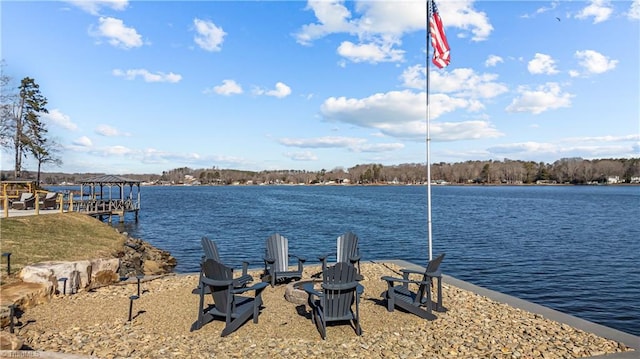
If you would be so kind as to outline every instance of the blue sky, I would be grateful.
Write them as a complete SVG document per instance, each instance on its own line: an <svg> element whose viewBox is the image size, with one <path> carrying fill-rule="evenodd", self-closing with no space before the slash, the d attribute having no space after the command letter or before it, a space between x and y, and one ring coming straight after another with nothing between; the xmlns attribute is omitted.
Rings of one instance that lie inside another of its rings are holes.
<svg viewBox="0 0 640 359"><path fill-rule="evenodd" d="M43 171L127 173L157 173L179 167L202 168L328 170L368 163L388 165L426 162L426 1L131 1L1 1L2 58L6 64L4 71L17 84L25 75L35 79L48 102L49 115L44 115L51 137L61 144L62 167L45 166ZM437 2L451 50L451 65L441 70L430 64L429 104L432 162L503 159L551 162L565 157L600 158L640 157L640 1L442 1ZM13 153L2 151L2 169L13 169ZM28 171L38 168L32 160L23 163Z"/></svg>

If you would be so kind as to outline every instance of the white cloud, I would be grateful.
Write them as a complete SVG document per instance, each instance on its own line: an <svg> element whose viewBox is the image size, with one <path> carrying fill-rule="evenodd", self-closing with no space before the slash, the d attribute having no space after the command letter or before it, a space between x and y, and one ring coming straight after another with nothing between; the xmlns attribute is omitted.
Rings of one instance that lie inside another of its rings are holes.
<svg viewBox="0 0 640 359"><path fill-rule="evenodd" d="M321 114L327 120L348 123L359 127L376 129L388 136L407 139L423 140L426 132L426 92L416 93L406 90L404 91L393 91L386 93L378 93L362 99L341 97L337 98L333 97L327 99L321 106ZM432 121L447 113L460 109L475 110L476 101L451 97L445 94L430 94L430 117ZM485 123L484 128L467 131L463 122L459 127L455 127L455 133L469 138L488 137L494 137L500 134L489 125ZM437 128L445 125L432 122L432 128Z"/></svg>
<svg viewBox="0 0 640 359"><path fill-rule="evenodd" d="M401 84L405 87L415 89L426 89L426 67L421 65L415 65L411 66L404 70L400 77L403 83Z"/></svg>
<svg viewBox="0 0 640 359"><path fill-rule="evenodd" d="M81 136L83 137L78 138L72 142L73 145L83 147L92 147L93 145L93 141L92 143L91 139L86 136Z"/></svg>
<svg viewBox="0 0 640 359"><path fill-rule="evenodd" d="M444 71L434 71L430 72L431 90L436 91L453 94L458 97L481 98L492 98L500 95L508 91L508 87L503 83L497 82L498 75L489 73L478 74L472 68L457 68L450 72Z"/></svg>
<svg viewBox="0 0 640 359"><path fill-rule="evenodd" d="M276 83L275 88L274 90L271 90L266 93L267 95L272 96L279 98L283 98L291 94L291 88L285 84L281 82L277 82L279 83Z"/></svg>
<svg viewBox="0 0 640 359"><path fill-rule="evenodd" d="M202 20L195 18L194 22L196 34L194 38L195 43L201 48L206 51L213 52L221 51L221 47L226 34L221 27L216 26L213 22Z"/></svg>
<svg viewBox="0 0 640 359"><path fill-rule="evenodd" d="M314 154L313 153L308 151L303 151L305 152L290 152L282 153L284 154L282 155L295 161L314 161L318 160L318 157Z"/></svg>
<svg viewBox="0 0 640 359"><path fill-rule="evenodd" d="M142 46L143 44L142 37L134 28L125 26L122 20L110 17L99 17L99 24L97 30L90 29L90 35L98 37L105 37L112 46L128 49Z"/></svg>
<svg viewBox="0 0 640 359"><path fill-rule="evenodd" d="M613 158L626 157L628 158L637 157L637 141L640 140L640 135L629 135L627 136L577 137L560 139L556 142L528 142L501 144L487 148L488 153L501 157L514 157L536 159L543 157L553 157L557 158L570 157L579 157L587 159L592 158Z"/></svg>
<svg viewBox="0 0 640 359"><path fill-rule="evenodd" d="M107 156L115 155L122 156L135 153L134 152L134 151L129 148L119 145L115 145L117 146L112 146L106 147L102 150L104 155L109 155Z"/></svg>
<svg viewBox="0 0 640 359"><path fill-rule="evenodd" d="M119 77L123 77L128 80L133 80L138 77L142 77L145 82L161 82L176 83L182 80L182 76L171 72L167 74L162 72L152 73L145 69L131 69L127 70L115 69L112 72L113 75Z"/></svg>
<svg viewBox="0 0 640 359"><path fill-rule="evenodd" d="M484 139L501 137L505 135L493 127L492 124L486 121L474 120L476 121L450 122L437 122L431 123L430 130L432 139L436 141L454 141L476 139Z"/></svg>
<svg viewBox="0 0 640 359"><path fill-rule="evenodd" d="M556 153L558 149L556 145L550 143L528 142L523 142L521 143L515 143L498 145L487 148L487 152L488 151L494 154L499 154L503 155L507 154L511 155L515 154L530 153L542 154L540 153L551 154Z"/></svg>
<svg viewBox="0 0 640 359"><path fill-rule="evenodd" d="M379 144L366 144L359 146L355 146L352 150L356 152L362 152L373 153L388 152L402 149L406 146L401 143L383 143Z"/></svg>
<svg viewBox="0 0 640 359"><path fill-rule="evenodd" d="M634 0L631 4L629 10L627 14L628 18L632 20L640 20L640 0Z"/></svg>
<svg viewBox="0 0 640 359"><path fill-rule="evenodd" d="M53 109L46 113L42 114L43 119L50 121L56 125L72 131L76 130L79 127L74 123L72 122L70 117L64 114L58 109Z"/></svg>
<svg viewBox="0 0 640 359"><path fill-rule="evenodd" d="M101 8L108 8L119 11L125 10L128 6L128 0L67 0L66 2L72 4L93 15L99 15Z"/></svg>
<svg viewBox="0 0 640 359"><path fill-rule="evenodd" d="M227 96L237 94L242 94L243 90L241 86L233 80L227 79L222 81L222 85L214 86L212 91L217 94ZM205 93L211 92L211 90L206 90Z"/></svg>
<svg viewBox="0 0 640 359"><path fill-rule="evenodd" d="M125 136L127 137L132 135L130 134L125 132L121 132L117 129L111 126L102 124L95 129L95 133L101 135L101 136L110 137Z"/></svg>
<svg viewBox="0 0 640 359"><path fill-rule="evenodd" d="M485 66L488 67L494 67L499 63L503 63L504 61L502 57L495 55L489 55L486 61L485 62Z"/></svg>
<svg viewBox="0 0 640 359"><path fill-rule="evenodd" d="M443 20L445 26L450 27L456 27L463 30L472 32L471 41L486 41L493 30L493 27L485 13L478 11L473 8L473 1L440 1L438 5L439 12ZM460 36L467 37L464 33Z"/></svg>
<svg viewBox="0 0 640 359"><path fill-rule="evenodd" d="M497 82L498 75L489 73L477 74L472 68L458 68L451 71L431 71L430 76L430 90L433 91L453 94L457 97L474 98L492 98L500 95L508 91L507 86L503 83ZM416 65L408 68L401 74L402 86L415 89L426 89L426 67L422 65Z"/></svg>
<svg viewBox="0 0 640 359"><path fill-rule="evenodd" d="M405 51L392 48L392 44L387 43L383 44L370 43L362 44L355 44L349 41L343 41L337 49L338 54L356 63L363 62L377 63L382 62L395 62L402 61L404 56Z"/></svg>
<svg viewBox="0 0 640 359"><path fill-rule="evenodd" d="M579 19L586 19L593 16L593 22L594 24L602 22L608 20L613 12L610 2L607 0L591 0L590 4L579 12L575 17Z"/></svg>
<svg viewBox="0 0 640 359"><path fill-rule="evenodd" d="M550 5L549 7L541 7L535 10L535 12L531 14L526 14L521 15L521 18L533 18L540 14L543 14L552 10L556 9L559 3L559 0L553 0Z"/></svg>
<svg viewBox="0 0 640 359"><path fill-rule="evenodd" d="M338 33L343 32L350 33L356 30L357 26L349 20L352 17L350 11L344 6L342 2L318 1L308 1L306 9L313 11L319 23L303 25L300 31L295 35L298 42L304 45L309 45L315 40L332 33Z"/></svg>
<svg viewBox="0 0 640 359"><path fill-rule="evenodd" d="M579 63L584 69L588 74L600 74L606 72L615 68L618 62L617 60L611 60L607 57L595 51L591 50L586 50L582 51L576 51L575 57L579 59Z"/></svg>
<svg viewBox="0 0 640 359"><path fill-rule="evenodd" d="M518 90L520 96L514 99L511 104L507 106L506 111L511 112L529 112L533 114L539 114L543 112L564 107L570 107L573 95L562 91L561 87L556 83L549 83L540 86L534 90L532 90L525 86L521 86Z"/></svg>
<svg viewBox="0 0 640 359"><path fill-rule="evenodd" d="M580 143L591 142L604 142L608 143L613 142L633 142L640 141L640 134L631 134L633 135L615 136L608 135L606 136L602 136L580 137L574 137L566 138L565 141L570 142Z"/></svg>
<svg viewBox="0 0 640 359"><path fill-rule="evenodd" d="M328 137L310 138L283 138L277 141L281 144L289 147L308 148L346 148L353 152L361 152L376 153L394 151L406 147L401 143L382 143L372 144L363 139L347 137Z"/></svg>
<svg viewBox="0 0 640 359"><path fill-rule="evenodd" d="M291 94L291 88L282 82L278 82L275 86L275 89L269 90L262 89L257 87L253 89L253 93L257 95L264 95L271 96L279 98L284 98Z"/></svg>
<svg viewBox="0 0 640 359"><path fill-rule="evenodd" d="M280 144L291 147L308 148L345 148L357 146L365 141L364 139L345 137L334 137L329 136L325 137L303 139L299 138L284 138L277 140Z"/></svg>
<svg viewBox="0 0 640 359"><path fill-rule="evenodd" d="M399 2L381 1L365 1L353 2L353 12L341 1L308 1L307 9L313 11L318 22L304 25L294 36L299 44L310 45L316 40L332 34L345 33L357 38L357 41L343 41L337 50L338 54L354 62L399 62L404 60L404 51L398 48L401 44L400 40L404 34L425 30L427 22L426 16L426 2L416 1ZM467 36L464 32L470 32L473 41L479 41L486 40L493 29L485 14L474 9L472 0L461 2L444 2L440 4L439 10L445 26L458 28L463 32L463 36Z"/></svg>
<svg viewBox="0 0 640 359"><path fill-rule="evenodd" d="M545 74L549 75L556 74L559 72L555 67L555 62L551 56L546 54L536 53L533 59L529 61L528 66L528 71L532 74Z"/></svg>

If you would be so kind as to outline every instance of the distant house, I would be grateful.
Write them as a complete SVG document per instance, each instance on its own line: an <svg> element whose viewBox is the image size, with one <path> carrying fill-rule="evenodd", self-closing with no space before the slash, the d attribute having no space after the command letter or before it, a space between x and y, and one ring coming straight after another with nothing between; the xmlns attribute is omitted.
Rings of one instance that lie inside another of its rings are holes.
<svg viewBox="0 0 640 359"><path fill-rule="evenodd" d="M619 176L612 176L607 178L607 184L616 184L620 183L620 181Z"/></svg>
<svg viewBox="0 0 640 359"><path fill-rule="evenodd" d="M630 179L630 183L632 183L636 184L640 183L640 177L631 177Z"/></svg>

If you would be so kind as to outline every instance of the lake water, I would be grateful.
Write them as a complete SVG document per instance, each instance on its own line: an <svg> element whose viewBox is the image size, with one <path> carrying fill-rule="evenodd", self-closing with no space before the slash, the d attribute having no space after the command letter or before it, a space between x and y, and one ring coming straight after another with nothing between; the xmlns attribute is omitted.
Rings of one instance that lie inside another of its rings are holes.
<svg viewBox="0 0 640 359"><path fill-rule="evenodd" d="M640 226L640 186L622 186L433 186L432 193L433 254L446 253L442 266L444 272L460 279L640 336ZM335 237L350 229L360 237L360 248L363 260L403 259L423 266L428 258L427 235L427 191L425 186L317 186L179 187L142 187L142 206L138 223L127 217L126 223L113 225L172 253L178 261L177 272L196 272L202 252L199 239L204 235L216 240L225 263L238 267L246 259L256 267L262 266L265 239L276 231L289 238L290 252L306 256L309 262L316 262L319 254L335 250Z"/></svg>

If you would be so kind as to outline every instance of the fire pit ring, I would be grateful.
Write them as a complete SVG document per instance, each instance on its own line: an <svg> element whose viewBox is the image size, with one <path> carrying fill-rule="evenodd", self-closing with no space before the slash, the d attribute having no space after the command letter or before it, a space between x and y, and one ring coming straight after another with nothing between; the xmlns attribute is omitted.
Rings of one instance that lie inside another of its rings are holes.
<svg viewBox="0 0 640 359"><path fill-rule="evenodd" d="M320 289L321 279L312 279L310 280L304 280L288 283L285 289L285 299L289 302L300 305L307 304L308 298L308 294L304 291L303 286L308 283L313 283L316 289Z"/></svg>

